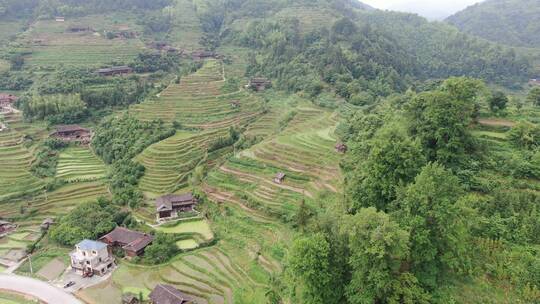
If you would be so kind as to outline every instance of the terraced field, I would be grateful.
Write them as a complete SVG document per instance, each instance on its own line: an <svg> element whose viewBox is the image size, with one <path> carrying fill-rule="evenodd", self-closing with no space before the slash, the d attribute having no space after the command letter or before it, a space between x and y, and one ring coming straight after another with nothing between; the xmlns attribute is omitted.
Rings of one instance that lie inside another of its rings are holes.
<svg viewBox="0 0 540 304"><path fill-rule="evenodd" d="M244 91L227 94L221 94L221 88L224 83L224 74L221 62L216 60L210 60L197 72L181 79L180 84L172 84L166 90L162 92L157 100L150 101L131 107L129 112L146 121L161 119L166 122L179 121L183 126L206 129L213 129L224 128L234 125L243 124L255 118L261 111L261 104L258 99Z"/></svg>
<svg viewBox="0 0 540 304"><path fill-rule="evenodd" d="M24 134L18 130L25 128L21 124L22 118L20 114L8 114L4 119L9 129L0 132L0 202L9 198L20 196L36 192L43 188L44 183L31 174L30 169L34 156L32 151L24 146Z"/></svg>
<svg viewBox="0 0 540 304"><path fill-rule="evenodd" d="M336 114L303 104L296 108L296 114L285 129L278 135L270 138L242 152L209 174L206 187L207 193L212 200L219 202L227 202L257 210L271 216L280 217L284 220L290 220L302 200L309 202L318 192L325 191L337 192L340 176L338 165L340 157L334 150L335 140L332 134L337 122ZM278 172L284 172L287 176L284 183L279 185L272 180ZM274 120L270 119L265 123L270 124ZM269 128L260 128L265 131Z"/></svg>
<svg viewBox="0 0 540 304"><path fill-rule="evenodd" d="M139 183L139 187L151 197L173 192L177 189L186 185L188 174L202 161L211 158L216 155L209 155L206 151L207 146L215 139L226 134L226 130L220 130L201 133L179 132L174 136L151 146L146 149L136 158L146 169L145 174Z"/></svg>
<svg viewBox="0 0 540 304"><path fill-rule="evenodd" d="M71 66L97 67L114 62L126 62L135 57L144 47L143 43L138 39L107 39L102 31L95 32L68 33L67 29L70 25L79 24L87 24L97 30L96 25L96 20L89 22L90 18L86 18L82 20L74 20L71 22L60 23L53 20L42 20L35 23L26 34L26 48L32 52L26 63L27 67L44 69L53 68L58 65ZM112 25L106 29L114 30Z"/></svg>
<svg viewBox="0 0 540 304"><path fill-rule="evenodd" d="M106 169L104 164L89 148L83 147L71 147L61 152L59 158L56 177L69 182L80 181L89 181L99 179L104 177L106 173Z"/></svg>

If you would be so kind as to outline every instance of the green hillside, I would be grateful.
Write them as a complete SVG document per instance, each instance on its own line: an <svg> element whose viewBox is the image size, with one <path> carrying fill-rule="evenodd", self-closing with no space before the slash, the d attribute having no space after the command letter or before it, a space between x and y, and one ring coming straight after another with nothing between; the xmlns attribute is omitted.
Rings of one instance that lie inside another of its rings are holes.
<svg viewBox="0 0 540 304"><path fill-rule="evenodd" d="M540 299L540 212L538 207L540 186L540 90L527 83L537 64L529 62L530 48L515 49L468 34L446 23L430 22L416 15L376 10L355 0L54 0L2 0L0 6L0 94L15 94L19 99L0 113L0 219L18 224L16 230L0 238L0 265L17 253L31 254L35 274L27 261L15 273L46 281L41 270L69 261L68 254L81 239L98 239L118 226L155 235L153 241L140 256L130 259L114 249L117 265L109 278L75 292L87 304L118 303L127 292L146 299L158 283L171 285L201 304L484 303L538 303ZM191 193L199 200L194 209L181 212L178 218L163 222L157 216L156 199L162 195ZM96 70L121 65L122 75L101 75ZM62 136L57 130L72 128L84 135ZM39 226L49 217L56 222L46 231ZM61 274L49 281L62 287ZM267 85L259 91L253 87L259 80Z"/></svg>
<svg viewBox="0 0 540 304"><path fill-rule="evenodd" d="M540 25L537 23L540 18L540 8L537 1L533 0L487 0L469 7L464 10L459 12L452 16L448 17L446 21L454 25L464 32L469 33L488 40L493 41L507 45L522 47L540 47Z"/></svg>

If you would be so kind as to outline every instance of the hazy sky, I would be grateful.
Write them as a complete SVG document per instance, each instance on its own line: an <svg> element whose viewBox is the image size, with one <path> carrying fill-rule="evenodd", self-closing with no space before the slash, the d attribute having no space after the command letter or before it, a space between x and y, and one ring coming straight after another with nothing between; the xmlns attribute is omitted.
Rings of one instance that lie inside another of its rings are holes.
<svg viewBox="0 0 540 304"><path fill-rule="evenodd" d="M411 12L416 13L431 19L442 19L477 2L481 2L483 0L360 0L360 1L377 8Z"/></svg>

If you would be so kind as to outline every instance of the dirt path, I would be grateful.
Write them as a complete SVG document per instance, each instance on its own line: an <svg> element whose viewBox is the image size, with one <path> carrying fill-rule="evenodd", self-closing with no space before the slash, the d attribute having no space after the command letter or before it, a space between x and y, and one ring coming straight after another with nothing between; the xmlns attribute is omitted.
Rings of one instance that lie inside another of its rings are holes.
<svg viewBox="0 0 540 304"><path fill-rule="evenodd" d="M478 122L479 124L487 126L502 127L512 127L516 125L516 123L512 121L501 119L491 118L489 119L479 119Z"/></svg>
<svg viewBox="0 0 540 304"><path fill-rule="evenodd" d="M268 224L274 224L274 219L261 215L259 211L252 209L243 204L239 201L231 194L218 191L208 186L203 186L204 190L210 198L211 199L218 202L228 202L236 205L248 213L248 215L258 222Z"/></svg>
<svg viewBox="0 0 540 304"><path fill-rule="evenodd" d="M304 194L309 197L312 198L314 197L310 192L304 189L286 185L282 184L278 184L271 181L265 179L261 177L245 173L221 166L220 169L221 170L227 173L229 173L254 179L270 185L274 185L274 186L279 188L288 190L302 194Z"/></svg>

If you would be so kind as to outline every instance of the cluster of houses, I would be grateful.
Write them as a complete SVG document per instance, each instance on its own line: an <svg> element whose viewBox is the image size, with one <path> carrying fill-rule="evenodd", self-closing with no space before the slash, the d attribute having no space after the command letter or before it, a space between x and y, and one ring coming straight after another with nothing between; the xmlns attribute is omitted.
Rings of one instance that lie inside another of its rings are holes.
<svg viewBox="0 0 540 304"><path fill-rule="evenodd" d="M92 133L90 129L84 128L78 125L58 125L54 131L50 133L50 137L56 138L65 142L73 142L85 145L90 143L92 137Z"/></svg>

